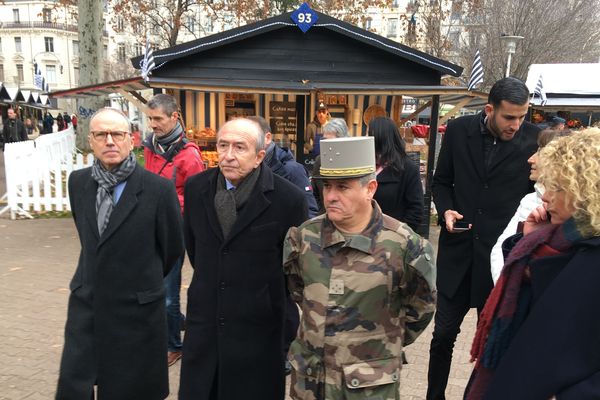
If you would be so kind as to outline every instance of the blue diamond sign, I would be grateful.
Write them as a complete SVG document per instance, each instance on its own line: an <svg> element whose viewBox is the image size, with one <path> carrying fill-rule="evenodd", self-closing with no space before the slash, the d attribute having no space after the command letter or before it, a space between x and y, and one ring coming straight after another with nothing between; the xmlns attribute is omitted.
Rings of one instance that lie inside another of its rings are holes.
<svg viewBox="0 0 600 400"><path fill-rule="evenodd" d="M311 9L307 3L303 3L300 7L291 14L291 18L298 27L305 33L317 22L318 16L315 11Z"/></svg>

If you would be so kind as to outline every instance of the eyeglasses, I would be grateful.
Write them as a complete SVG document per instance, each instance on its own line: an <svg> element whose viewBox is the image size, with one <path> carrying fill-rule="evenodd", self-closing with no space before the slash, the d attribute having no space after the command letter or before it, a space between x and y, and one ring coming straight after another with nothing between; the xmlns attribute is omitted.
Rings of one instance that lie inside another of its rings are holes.
<svg viewBox="0 0 600 400"><path fill-rule="evenodd" d="M91 134L94 140L98 141L99 142L105 142L107 139L108 135L110 135L113 141L116 142L122 142L126 139L125 138L129 133L130 132L118 131L92 131Z"/></svg>

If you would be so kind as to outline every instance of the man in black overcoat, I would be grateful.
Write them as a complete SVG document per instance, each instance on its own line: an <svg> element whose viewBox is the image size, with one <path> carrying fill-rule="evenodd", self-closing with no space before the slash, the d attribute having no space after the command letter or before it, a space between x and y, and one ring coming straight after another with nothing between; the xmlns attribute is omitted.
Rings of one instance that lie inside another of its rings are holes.
<svg viewBox="0 0 600 400"><path fill-rule="evenodd" d="M167 335L164 276L184 251L180 209L174 185L169 181L145 170L138 165L132 152L133 144L129 122L123 113L115 109L106 108L98 111L90 120L90 145L96 158L93 166L71 173L69 181L69 195L72 212L81 243L81 250L77 268L71 282L65 337L56 398L62 400L93 400L94 385L97 385L97 398L107 400L159 400L168 397Z"/></svg>
<svg viewBox="0 0 600 400"><path fill-rule="evenodd" d="M283 241L288 228L301 224L307 217L307 204L303 192L291 183L273 173L261 163L265 155L264 136L256 122L241 118L227 122L217 133L217 147L219 167L191 177L185 187L184 231L187 250L194 272L188 292L186 331L184 343L179 396L181 400L235 400L244 399L283 400L285 390L283 344L283 335L285 304L285 288L282 264Z"/></svg>
<svg viewBox="0 0 600 400"><path fill-rule="evenodd" d="M510 77L497 81L492 88L483 113L457 118L449 123L443 141L433 181L432 191L441 226L437 262L437 276L438 298L433 337L430 349L427 400L446 399L444 395L451 363L453 347L463 319L469 309L475 307L480 312L493 286L490 269L490 250L514 213L522 197L533 190L529 175L530 168L526 160L537 150L537 138L538 128L524 120L528 110L529 92L523 81ZM466 231L455 230L455 224L458 220L470 224Z"/></svg>

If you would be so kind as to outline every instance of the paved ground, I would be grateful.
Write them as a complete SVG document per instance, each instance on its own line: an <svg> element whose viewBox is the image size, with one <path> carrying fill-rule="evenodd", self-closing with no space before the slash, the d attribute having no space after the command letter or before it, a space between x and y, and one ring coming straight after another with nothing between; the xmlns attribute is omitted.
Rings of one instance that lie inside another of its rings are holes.
<svg viewBox="0 0 600 400"><path fill-rule="evenodd" d="M71 219L8 220L5 215L0 220L0 357L0 400L32 400L53 398L63 343L63 333L68 295L68 283L74 271L79 250L79 244ZM407 350L408 365L402 370L401 399L424 399L429 345L432 326ZM460 399L472 367L468 360L468 351L474 330L475 315L471 312L466 319L456 347L455 358L447 393L449 399ZM177 394L179 371L179 363L170 369L171 392ZM183 278L184 294L191 277L191 268L185 264ZM177 399L173 393L168 399Z"/></svg>

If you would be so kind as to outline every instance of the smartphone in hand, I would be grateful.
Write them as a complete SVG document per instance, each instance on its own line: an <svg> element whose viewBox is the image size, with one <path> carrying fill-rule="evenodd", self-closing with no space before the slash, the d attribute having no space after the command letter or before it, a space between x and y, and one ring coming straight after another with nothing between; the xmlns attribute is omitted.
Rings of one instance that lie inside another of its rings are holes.
<svg viewBox="0 0 600 400"><path fill-rule="evenodd" d="M466 231L470 229L469 225L471 225L469 223L462 221L455 221L453 228L453 231L456 232L462 232Z"/></svg>

